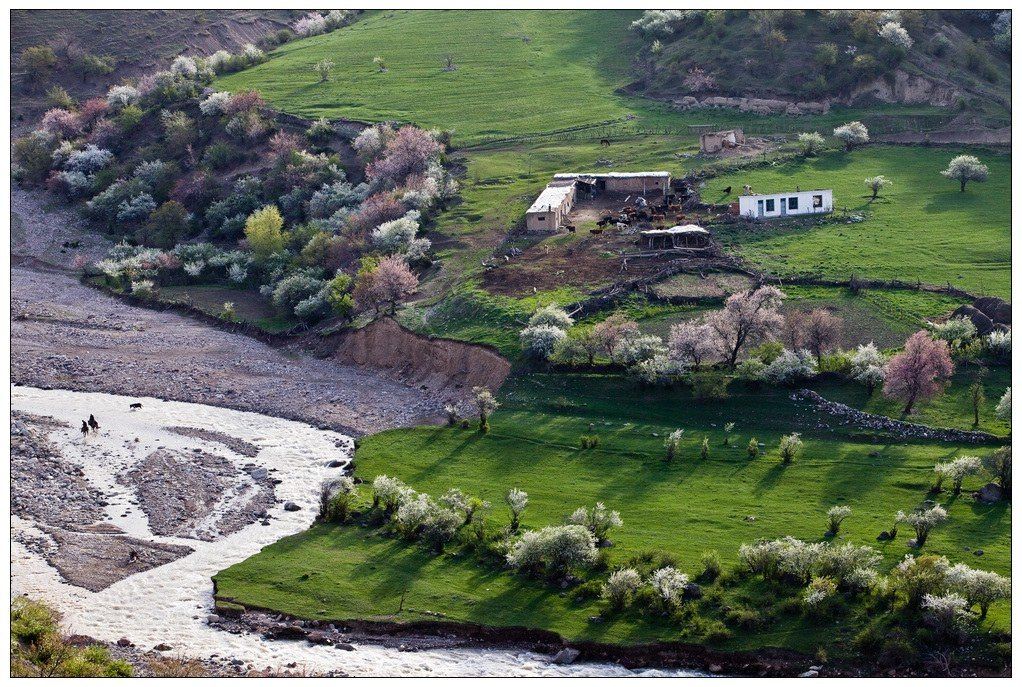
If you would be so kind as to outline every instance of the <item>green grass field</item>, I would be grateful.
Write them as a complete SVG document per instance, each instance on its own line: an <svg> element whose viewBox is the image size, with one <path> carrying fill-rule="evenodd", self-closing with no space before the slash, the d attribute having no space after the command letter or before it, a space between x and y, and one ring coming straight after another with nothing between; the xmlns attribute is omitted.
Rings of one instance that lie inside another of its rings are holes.
<svg viewBox="0 0 1022 687"><path fill-rule="evenodd" d="M375 120L394 119L455 130L461 141L487 136L541 132L622 119L632 111L611 92L623 83L631 54L638 48L618 50L632 41L628 26L636 11L582 12L503 11L498 12L394 10L373 12L347 29L285 45L267 63L220 80L220 87L230 89L257 88L277 107L309 116L348 117ZM332 82L320 83L311 66L325 58L337 64ZM450 55L456 69L445 71L445 56ZM372 59L383 59L387 71L382 73Z"/></svg>
<svg viewBox="0 0 1022 687"><path fill-rule="evenodd" d="M415 12L371 11L349 28L285 45L260 66L217 80L218 89L258 88L275 107L301 115L404 121L455 130L453 160L464 168L459 201L427 227L440 265L430 271L417 300L398 312L400 323L419 332L489 345L519 364L519 329L538 305L578 302L597 284L548 286L510 296L485 291L482 261L537 241L553 248L573 237L530 238L515 234L527 207L556 171L667 169L678 176L712 162L694 155L699 145L688 125L710 123L764 133L830 129L853 118L896 130L900 118L945 116L927 107L836 108L823 117L788 119L725 111L682 112L617 91L636 77L629 68L637 46L628 25L635 12ZM929 442L891 442L839 426L823 430L813 409L790 401L790 390L733 387L727 401L700 404L686 388L650 391L612 374L543 374L519 366L503 390L491 433L433 427L390 431L364 439L356 457L357 475L366 481L386 472L436 496L453 486L494 502L493 529L508 523L502 494L515 485L531 494L524 521L529 528L558 523L575 508L602 500L625 518L608 554L611 567L649 550L666 550L693 574L703 552L714 548L730 566L741 543L786 534L817 541L824 532L827 508L842 503L854 508L840 539L879 547L888 569L909 552L904 531L893 543L877 543L876 534L892 525L893 512L923 503L936 461L994 450ZM774 225L718 229L720 239L750 264L784 277L811 274L833 278L864 277L951 284L979 294L1010 296L1010 155L993 151L871 145L848 154L829 150L816 159L777 163L713 178L702 192L708 202L724 202L722 188L750 183L759 192L818 187L834 188L837 207L865 217L859 224L830 221L804 229ZM458 547L437 558L416 545L380 536L377 529L320 524L216 575L221 596L310 618L444 619L501 626L520 625L551 629L567 637L626 643L694 638L683 629L627 613L593 624L603 602L576 602L562 590L485 565ZM827 307L845 320L845 347L871 340L893 349L928 319L949 314L963 299L915 290L867 290L855 296L843 288L783 285L790 307ZM942 494L952 519L933 534L923 551L1005 574L1010 572L1010 504L984 505ZM851 636L867 621L860 608L834 622L781 614L757 630L737 629L724 648L787 647L811 651L824 644L847 653ZM937 426L972 428L968 369L957 374L946 395L919 406L912 420ZM619 307L648 331L665 334L674 323L714 305L668 305L633 297ZM850 383L825 380L814 385L827 398L898 418L899 406ZM938 172L960 152L977 153L990 168L990 180L961 192ZM1004 437L1010 429L992 410L1011 377L1008 368L994 368L984 381L987 398L978 428ZM749 580L721 593L729 605L753 608L783 592ZM803 431L807 451L794 465L783 468L775 452L780 435ZM686 430L680 459L669 465L662 460L663 437L677 427ZM880 173L895 183L869 204L863 179ZM1008 630L1009 603L994 606L985 627ZM318 84L311 66L324 58L336 62L331 82ZM752 436L765 443L765 454L751 461L744 450ZM599 434L599 449L578 450L580 434ZM723 423L738 423L731 448L723 447ZM698 458L702 437L710 437L710 457ZM983 485L985 476L967 479L967 490ZM456 69L443 70L448 54ZM680 278L674 289L693 287Z"/></svg>
<svg viewBox="0 0 1022 687"><path fill-rule="evenodd" d="M702 195L711 202L723 197L721 190L729 185L738 190L748 183L760 194L795 188L834 188L835 209L866 215L866 222L848 224L831 222L809 229L778 229L767 221L753 231L737 231L726 236L744 258L780 274L815 274L846 279L852 273L865 277L953 285L980 295L995 295L1010 299L1010 215L1011 157L1003 154L954 148L871 146L849 154L830 152L813 159L740 172L712 180ZM976 152L990 168L989 182L969 185L963 194L956 183L938 175L952 157L965 152ZM877 201L870 203L863 179L882 173L894 182Z"/></svg>
<svg viewBox="0 0 1022 687"><path fill-rule="evenodd" d="M876 534L890 525L894 510L913 508L926 498L934 463L963 453L986 454L991 447L962 448L930 443L871 443L843 428L820 431L810 409L790 402L785 391L736 389L729 400L713 404L696 403L685 391L649 391L607 376L537 374L514 380L504 393L505 407L494 416L492 433L434 427L385 432L365 439L356 456L358 476L368 481L380 473L400 477L416 489L437 495L454 486L495 503L493 525L507 524L502 494L513 485L525 489L531 498L523 523L532 529L559 522L578 506L601 501L621 512L625 525L611 536L610 565L621 564L640 552L659 550L671 553L686 571L696 573L702 552L713 549L730 565L741 543L786 534L817 541L825 529L825 511L834 504L850 505L854 512L843 528L840 539L877 546L889 568L907 553L905 534L893 543L876 543ZM679 637L679 629L627 615L596 625L586 619L600 609L600 602L577 603L547 585L478 565L469 554L432 557L416 545L383 538L359 527L320 526L271 546L256 556L217 575L220 595L306 617L442 618L493 625L524 625L555 630L568 637L627 643ZM1007 574L1010 567L1010 508L1005 504L986 506L944 494L937 499L948 507L952 519L932 536L923 550ZM808 650L822 643L816 623L783 618L759 632L737 634L727 647L784 646ZM780 434L794 430L804 431L806 453L791 466L781 467L775 450ZM687 430L679 458L669 465L662 460L664 435L679 427ZM598 450L578 450L578 439L591 425L602 440ZM1007 628L1008 604L1001 604L990 613L991 626ZM744 449L752 435L765 444L765 454L750 461ZM722 424L737 421L731 448L722 446ZM704 436L710 437L710 458L700 459L698 446ZM984 479L969 478L966 488L977 488ZM396 613L403 594L405 611Z"/></svg>

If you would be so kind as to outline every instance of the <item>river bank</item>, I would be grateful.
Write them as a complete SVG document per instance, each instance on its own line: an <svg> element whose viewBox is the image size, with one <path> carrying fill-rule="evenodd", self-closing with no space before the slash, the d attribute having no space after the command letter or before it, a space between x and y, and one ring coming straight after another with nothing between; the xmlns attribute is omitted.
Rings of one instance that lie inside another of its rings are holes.
<svg viewBox="0 0 1022 687"><path fill-rule="evenodd" d="M37 446L36 455L49 452L49 477L60 484L61 510L78 507L79 517L59 519L57 509L33 505L28 490L12 495L12 593L47 601L62 613L65 631L144 653L195 658L235 674L276 673L408 676L589 675L689 674L685 671L635 671L613 663L560 665L529 647L494 649L460 646L404 647L374 643L369 636L352 638L353 651L341 651L333 646L274 641L256 633L223 631L210 622L214 609L212 576L221 569L249 557L268 544L307 528L315 518L319 483L342 473L354 444L348 436L285 419L197 404L94 393L12 386L12 409L20 416L13 430ZM202 517L194 517L170 534L154 533L150 514L175 509L182 501L180 491L201 510ZM64 577L58 562L73 550L77 559L64 572L88 564L107 572L106 585L93 591ZM257 497L264 470L273 488L273 503L251 521L241 517L250 500ZM143 464L149 468L148 480L173 477L179 487L140 489L136 479L117 479ZM206 479L213 462L224 487L202 497L182 475ZM145 547L186 547L171 560L146 559ZM83 439L78 427L89 414L96 416L100 430ZM27 459L13 463L16 482L26 479ZM142 409L130 410L132 402L142 402ZM247 522L235 530L238 517ZM109 539L110 547L95 545Z"/></svg>

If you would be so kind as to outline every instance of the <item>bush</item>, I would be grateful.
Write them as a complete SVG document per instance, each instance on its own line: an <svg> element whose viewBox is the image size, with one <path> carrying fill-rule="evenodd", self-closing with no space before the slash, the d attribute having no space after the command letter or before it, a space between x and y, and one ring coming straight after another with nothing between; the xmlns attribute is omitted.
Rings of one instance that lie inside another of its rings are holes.
<svg viewBox="0 0 1022 687"><path fill-rule="evenodd" d="M711 582L719 577L722 569L720 558L717 551L712 550L703 553L700 560L703 568L701 578Z"/></svg>
<svg viewBox="0 0 1022 687"><path fill-rule="evenodd" d="M662 608L668 609L682 602L685 589L689 581L688 576L680 572L673 567L668 566L654 571L649 580L649 584Z"/></svg>
<svg viewBox="0 0 1022 687"><path fill-rule="evenodd" d="M220 142L207 147L202 156L202 164L207 167L213 170L221 170L229 167L241 159L242 155L241 151L228 143Z"/></svg>
<svg viewBox="0 0 1022 687"><path fill-rule="evenodd" d="M191 231L191 216L183 205L175 201L168 201L152 212L144 225L139 230L137 238L144 245L165 248L171 248L189 236Z"/></svg>
<svg viewBox="0 0 1022 687"><path fill-rule="evenodd" d="M817 371L816 361L810 352L804 349L796 351L785 349L776 359L765 367L762 372L762 378L766 381L773 384L790 384L812 378L816 375Z"/></svg>
<svg viewBox="0 0 1022 687"><path fill-rule="evenodd" d="M567 338L567 334L560 328L547 324L541 324L527 327L520 332L520 338L523 350L529 357L538 360L547 360L553 352L558 343Z"/></svg>
<svg viewBox="0 0 1022 687"><path fill-rule="evenodd" d="M828 518L828 534L833 535L837 534L843 521L850 516L852 511L850 507L846 506L834 506L828 510L827 514Z"/></svg>
<svg viewBox="0 0 1022 687"><path fill-rule="evenodd" d="M628 606L641 586L641 578L638 572L631 568L625 568L612 573L602 588L602 595L609 603L612 609L619 610Z"/></svg>
<svg viewBox="0 0 1022 687"><path fill-rule="evenodd" d="M598 544L602 545L609 541L608 535L611 528L623 526L623 522L618 512L609 510L601 501L592 508L579 507L568 519L569 523L584 526L595 536Z"/></svg>
<svg viewBox="0 0 1022 687"><path fill-rule="evenodd" d="M590 567L597 561L598 555L595 536L584 526L571 524L567 525L546 527L536 532L528 532L515 542L507 556L507 562L512 568L529 571L543 571L551 577L562 576L573 569Z"/></svg>
<svg viewBox="0 0 1022 687"><path fill-rule="evenodd" d="M563 309L556 305L550 304L536 310L530 318L528 322L529 326L547 325L566 330L574 324L574 321Z"/></svg>
<svg viewBox="0 0 1022 687"><path fill-rule="evenodd" d="M779 454L783 465L789 465L801 452L803 448L803 443L798 433L793 433L789 435L782 436L779 446Z"/></svg>

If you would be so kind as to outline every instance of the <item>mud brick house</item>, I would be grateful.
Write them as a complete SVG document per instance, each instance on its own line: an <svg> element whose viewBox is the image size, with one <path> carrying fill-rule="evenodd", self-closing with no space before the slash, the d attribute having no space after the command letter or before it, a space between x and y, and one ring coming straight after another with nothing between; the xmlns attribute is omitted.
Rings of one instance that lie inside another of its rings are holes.
<svg viewBox="0 0 1022 687"><path fill-rule="evenodd" d="M825 214L833 211L833 191L829 189L818 189L814 190L766 194L747 194L739 197L738 214L743 217L755 219L775 219L787 216Z"/></svg>

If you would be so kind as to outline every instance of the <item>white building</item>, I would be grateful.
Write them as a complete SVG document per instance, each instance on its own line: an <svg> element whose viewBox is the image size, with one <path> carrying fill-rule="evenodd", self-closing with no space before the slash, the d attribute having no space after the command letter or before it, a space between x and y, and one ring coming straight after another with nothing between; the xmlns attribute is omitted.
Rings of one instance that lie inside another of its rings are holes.
<svg viewBox="0 0 1022 687"><path fill-rule="evenodd" d="M550 231L559 229L567 215L571 211L575 198L576 186L574 180L566 181L556 180L545 188L526 212L526 226L528 231Z"/></svg>
<svg viewBox="0 0 1022 687"><path fill-rule="evenodd" d="M739 197L739 214L743 217L758 219L771 219L796 215L825 214L833 211L833 192L830 188L813 190L766 194L743 195Z"/></svg>

